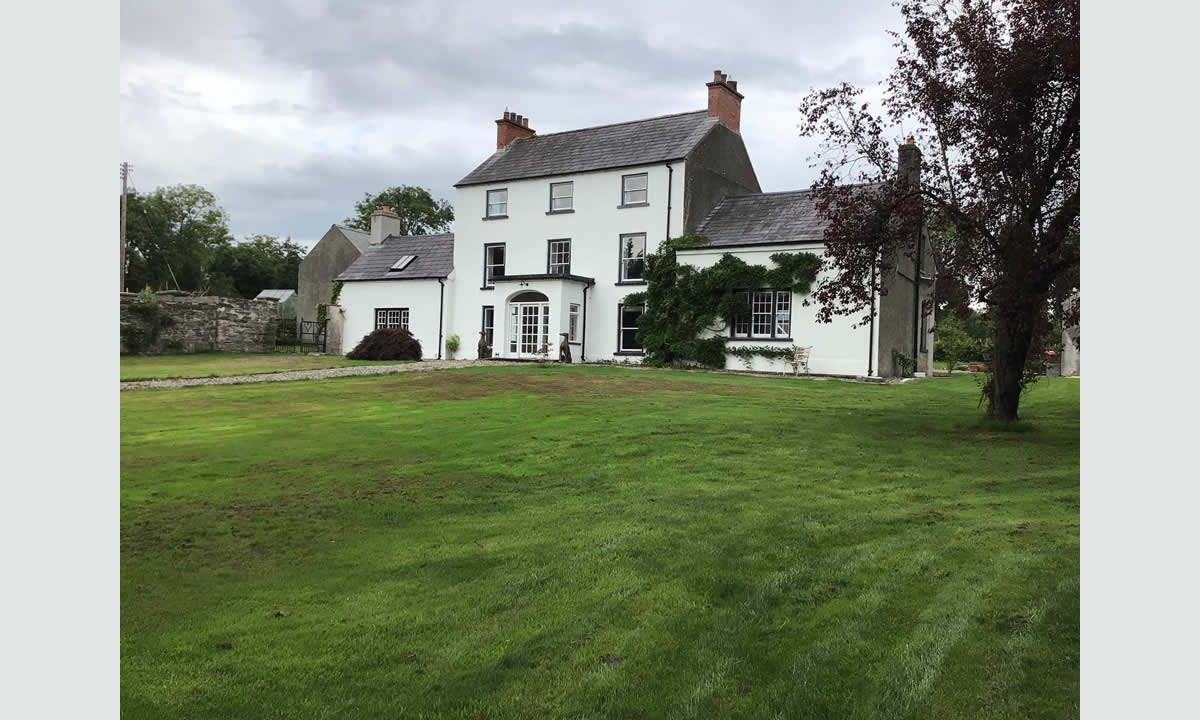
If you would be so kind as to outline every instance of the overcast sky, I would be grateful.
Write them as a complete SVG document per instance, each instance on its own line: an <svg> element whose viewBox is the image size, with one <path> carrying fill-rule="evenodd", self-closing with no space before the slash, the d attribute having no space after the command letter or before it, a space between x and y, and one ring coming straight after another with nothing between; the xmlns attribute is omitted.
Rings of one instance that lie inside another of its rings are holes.
<svg viewBox="0 0 1200 720"><path fill-rule="evenodd" d="M543 133L706 108L706 83L718 67L739 83L743 100L741 130L764 191L805 188L815 176L807 160L816 142L798 137L796 105L807 89L844 81L875 88L896 56L885 30L900 26L897 11L885 0L780 3L726 2L552 2L327 2L303 0L173 2L121 0L120 157L134 165L133 184L142 191L177 183L195 183L212 190L229 214L234 237L257 233L286 236L310 246L334 223L343 221L362 194L401 184L421 185L453 203L455 183L495 151L495 121L506 108L530 117L530 127Z"/></svg>

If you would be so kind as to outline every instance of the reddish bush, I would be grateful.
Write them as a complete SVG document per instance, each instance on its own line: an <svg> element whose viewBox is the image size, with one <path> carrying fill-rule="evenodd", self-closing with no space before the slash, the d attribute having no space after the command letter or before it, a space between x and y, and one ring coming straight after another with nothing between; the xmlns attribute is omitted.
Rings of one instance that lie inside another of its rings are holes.
<svg viewBox="0 0 1200 720"><path fill-rule="evenodd" d="M346 357L355 360L407 360L418 361L422 359L421 343L407 329L395 328L385 328L376 330L365 336L362 340Z"/></svg>

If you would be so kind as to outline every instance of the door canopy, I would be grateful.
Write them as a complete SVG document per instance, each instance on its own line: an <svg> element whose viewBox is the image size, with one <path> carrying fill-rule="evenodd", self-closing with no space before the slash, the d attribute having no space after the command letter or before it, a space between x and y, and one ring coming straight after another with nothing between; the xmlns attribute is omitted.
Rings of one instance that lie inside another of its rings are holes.
<svg viewBox="0 0 1200 720"><path fill-rule="evenodd" d="M542 293L535 291L525 291L512 297L509 302L516 303L541 302L548 302L548 297Z"/></svg>

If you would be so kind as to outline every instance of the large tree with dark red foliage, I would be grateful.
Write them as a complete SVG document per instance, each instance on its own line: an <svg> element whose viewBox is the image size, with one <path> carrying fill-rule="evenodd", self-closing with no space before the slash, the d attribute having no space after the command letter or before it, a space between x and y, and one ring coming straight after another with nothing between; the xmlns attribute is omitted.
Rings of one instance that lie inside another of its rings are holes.
<svg viewBox="0 0 1200 720"><path fill-rule="evenodd" d="M883 84L882 108L877 113L863 98L862 90L847 84L808 93L801 106L801 134L822 137L818 156L822 174L812 187L817 207L829 223L826 235L831 276L812 294L826 322L834 315L870 314L883 277L904 256L913 257L921 227L937 235L939 296L962 303L985 303L995 328L992 373L984 389L991 417L1014 421L1039 331L1044 326L1050 302L1078 286L1080 189L1079 3L1068 0L908 0L897 3L905 22L904 33L893 33L899 54L895 68ZM919 184L897 174L897 144L910 135L923 150Z"/></svg>

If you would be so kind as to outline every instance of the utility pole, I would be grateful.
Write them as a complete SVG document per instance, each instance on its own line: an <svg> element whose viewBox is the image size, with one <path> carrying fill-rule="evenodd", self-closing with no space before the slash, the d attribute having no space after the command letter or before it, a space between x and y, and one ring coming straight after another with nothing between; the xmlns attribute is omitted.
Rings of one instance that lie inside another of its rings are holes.
<svg viewBox="0 0 1200 720"><path fill-rule="evenodd" d="M126 225L128 181L130 168L129 162L122 162L120 168L120 175L122 182L122 190L120 212L120 291L125 293L126 287Z"/></svg>

